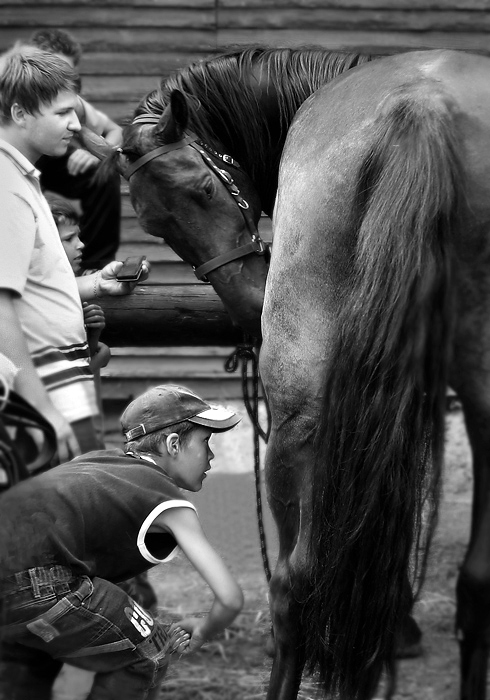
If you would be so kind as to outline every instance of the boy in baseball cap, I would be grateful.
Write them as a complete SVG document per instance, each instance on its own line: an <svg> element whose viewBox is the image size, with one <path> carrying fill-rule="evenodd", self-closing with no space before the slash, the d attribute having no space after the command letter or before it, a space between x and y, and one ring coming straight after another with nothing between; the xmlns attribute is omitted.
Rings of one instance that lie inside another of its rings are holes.
<svg viewBox="0 0 490 700"><path fill-rule="evenodd" d="M174 385L162 385L149 390L129 404L121 418L121 424L126 443L125 453L142 459L151 458L159 465L178 487L191 491L199 491L210 467L210 461L214 456L209 446L209 440L213 432L224 432L234 427L241 419L233 412L224 407L209 404L187 388Z"/></svg>
<svg viewBox="0 0 490 700"><path fill-rule="evenodd" d="M241 610L244 594L202 531L195 507L180 490L199 491L214 456L208 444L212 433L229 430L241 420L232 410L209 404L185 387L166 385L152 388L129 404L121 419L126 448L88 453L17 485L0 496L0 635L3 653L0 662L0 697L47 700L63 661L96 672L90 698L156 700L172 652L190 653L227 627ZM208 616L181 620L177 625L163 626L116 584L172 559L179 547L215 594Z"/></svg>

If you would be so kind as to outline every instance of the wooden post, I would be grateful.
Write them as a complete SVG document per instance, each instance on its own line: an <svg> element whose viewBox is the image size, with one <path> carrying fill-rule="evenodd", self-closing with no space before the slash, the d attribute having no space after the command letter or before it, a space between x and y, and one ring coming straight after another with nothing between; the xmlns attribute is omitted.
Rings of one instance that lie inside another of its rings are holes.
<svg viewBox="0 0 490 700"><path fill-rule="evenodd" d="M117 297L103 297L99 302L103 308L106 316L106 324L101 340L111 346L233 345L241 341L242 333L239 327L234 326L221 301L212 287L204 285L142 285L137 287L131 295Z"/></svg>

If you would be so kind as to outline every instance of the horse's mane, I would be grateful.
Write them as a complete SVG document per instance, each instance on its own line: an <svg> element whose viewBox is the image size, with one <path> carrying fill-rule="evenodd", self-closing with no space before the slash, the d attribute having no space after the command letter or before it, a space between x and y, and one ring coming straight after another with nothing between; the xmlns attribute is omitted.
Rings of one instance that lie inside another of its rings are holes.
<svg viewBox="0 0 490 700"><path fill-rule="evenodd" d="M192 64L162 81L159 88L146 95L136 109L135 116L142 114L161 115L169 102L171 92L176 89L187 95L189 106L190 128L196 131L200 137L216 149L220 144L239 161L259 187L270 179L271 158L278 162L288 128L296 111L309 95L344 71L371 60L373 56L354 53L331 52L320 48L275 49L254 46L244 49L230 51ZM137 130L126 127L124 148L129 150L137 145ZM267 163L267 175L263 170Z"/></svg>

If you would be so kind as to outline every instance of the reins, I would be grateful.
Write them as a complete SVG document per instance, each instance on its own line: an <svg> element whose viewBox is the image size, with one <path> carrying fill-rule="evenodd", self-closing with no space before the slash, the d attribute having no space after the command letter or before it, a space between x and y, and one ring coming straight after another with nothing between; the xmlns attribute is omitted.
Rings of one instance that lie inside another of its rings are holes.
<svg viewBox="0 0 490 700"><path fill-rule="evenodd" d="M271 573L267 551L267 547L263 516L260 465L260 437L267 444L270 432L270 414L266 399L265 404L267 411L268 426L265 432L260 424L259 415L259 383L258 360L254 347L253 340L248 336L244 334L244 342L238 346L230 355L225 363L225 371L230 372L235 372L238 366L238 361L242 360L242 392L246 409L253 427L254 452L254 469L256 500L256 509L261 553L264 571L268 584L271 578ZM248 365L250 361L252 366L252 397L250 397L248 383Z"/></svg>
<svg viewBox="0 0 490 700"><path fill-rule="evenodd" d="M192 132L187 132L183 138L175 142L158 147L150 151L139 158L127 168L124 174L125 179L129 181L133 174L152 160L172 151L181 149L186 146L191 146L200 154L206 166L216 174L236 203L241 211L251 238L250 242L217 256L197 267L193 266L194 273L199 280L209 284L207 274L232 261L252 254L263 255L268 253L268 247L261 238L250 211L248 202L241 196L240 191L228 171L220 168L213 162L212 157L216 158L226 164L241 170L239 163L229 155L220 153L201 140ZM132 124L156 124L160 121L160 117L153 115L139 115L133 120Z"/></svg>

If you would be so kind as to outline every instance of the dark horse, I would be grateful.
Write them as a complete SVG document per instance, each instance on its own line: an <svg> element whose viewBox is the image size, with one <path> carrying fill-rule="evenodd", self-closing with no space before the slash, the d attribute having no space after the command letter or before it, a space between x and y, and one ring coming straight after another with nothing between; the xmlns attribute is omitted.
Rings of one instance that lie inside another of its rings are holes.
<svg viewBox="0 0 490 700"><path fill-rule="evenodd" d="M261 371L273 418L266 460L267 491L280 536L279 558L271 583L271 608L275 637L275 654L268 694L270 700L296 699L303 669L318 672L326 693L338 694L340 700L366 700L374 695L384 669L393 672L395 640L412 603L412 592L420 583L435 515L444 442L445 393L448 382L461 398L474 458L475 490L470 543L458 579L456 624L461 651L461 699L484 700L490 624L490 72L488 58L450 51L415 52L379 59L324 52L252 49L217 57L183 70L141 101L134 123L126 129L121 166L129 167L131 197L144 229L162 238L210 280L235 320L257 335L267 265L260 244L227 262L231 250L249 245L261 210L273 215L274 241L262 319Z"/></svg>

